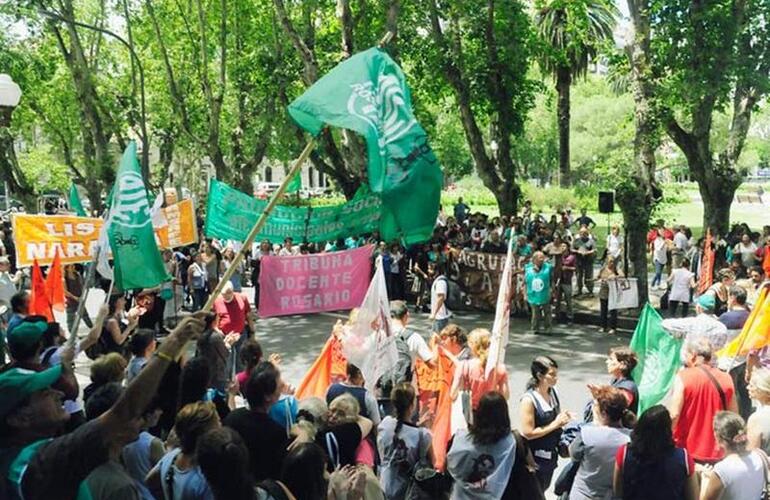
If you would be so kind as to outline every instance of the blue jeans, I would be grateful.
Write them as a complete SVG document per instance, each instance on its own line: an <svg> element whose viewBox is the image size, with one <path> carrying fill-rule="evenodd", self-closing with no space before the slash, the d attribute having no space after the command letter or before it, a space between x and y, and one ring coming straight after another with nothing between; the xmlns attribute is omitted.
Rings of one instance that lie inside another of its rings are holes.
<svg viewBox="0 0 770 500"><path fill-rule="evenodd" d="M432 326L432 331L436 333L440 333L440 332L444 327L448 325L449 321L449 318L445 318L443 319L434 319Z"/></svg>
<svg viewBox="0 0 770 500"><path fill-rule="evenodd" d="M654 261L655 274L653 280L651 284L652 287L656 286L660 284L662 279L662 272L665 265L657 261Z"/></svg>

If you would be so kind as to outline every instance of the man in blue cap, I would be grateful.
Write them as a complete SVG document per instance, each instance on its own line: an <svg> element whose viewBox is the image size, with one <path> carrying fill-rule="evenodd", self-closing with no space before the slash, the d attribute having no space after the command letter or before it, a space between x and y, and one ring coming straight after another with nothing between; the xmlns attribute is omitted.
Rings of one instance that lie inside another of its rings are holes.
<svg viewBox="0 0 770 500"><path fill-rule="evenodd" d="M715 353L728 343L731 339L728 329L715 315L716 302L713 295L706 293L698 298L695 304L696 313L695 317L665 319L662 323L663 328L676 338L685 338L689 341L699 338L706 338Z"/></svg>
<svg viewBox="0 0 770 500"><path fill-rule="evenodd" d="M179 357L187 343L202 332L205 325L201 315L183 319L164 341L153 357L128 386L115 404L102 415L67 434L54 438L70 417L62 405L63 394L51 387L62 375L73 368L74 348L68 347L62 352L60 364L42 371L13 368L0 374L0 482L0 500L74 498L81 483L92 470L109 460L112 447L126 444L136 439L145 410L157 392L161 379L169 365Z"/></svg>

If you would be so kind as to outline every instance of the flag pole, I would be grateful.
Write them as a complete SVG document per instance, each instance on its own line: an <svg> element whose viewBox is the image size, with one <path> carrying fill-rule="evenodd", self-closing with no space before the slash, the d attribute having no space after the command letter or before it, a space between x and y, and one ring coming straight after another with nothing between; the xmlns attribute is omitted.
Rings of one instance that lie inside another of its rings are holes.
<svg viewBox="0 0 770 500"><path fill-rule="evenodd" d="M67 340L67 347L74 347L77 339L77 330L85 310L85 306L90 289L94 283L97 264L101 250L100 246L97 245L94 249L94 255L88 266L87 274L84 283L75 318L73 324L66 326L71 327L70 334ZM108 210L102 218L103 224L106 223ZM111 287L114 282L114 278L111 283ZM109 293L106 298L109 300Z"/></svg>
<svg viewBox="0 0 770 500"><path fill-rule="evenodd" d="M746 333L746 335L742 335L744 331L741 331L741 341L735 355L732 358L728 369L726 373L729 373L735 367L735 363L745 343L745 342L749 335L749 332ZM763 283L762 288L770 287L770 283ZM754 306L755 307L759 306L756 303Z"/></svg>
<svg viewBox="0 0 770 500"><path fill-rule="evenodd" d="M316 143L315 139L311 138L278 188L273 194L269 202L255 224L250 231L244 241L241 249L236 255L232 263L225 272L214 291L210 295L202 310L207 313L212 309L214 302L226 284L235 272L254 240L266 223L268 218L278 202L282 197L288 185L299 170L300 171L303 165L315 147Z"/></svg>
<svg viewBox="0 0 770 500"><path fill-rule="evenodd" d="M84 312L88 294L94 280L96 268L96 263L99 253L97 248L93 260L89 263L86 278L84 282L83 289L78 305L78 307L74 321L72 325L67 325L71 327L70 334L67 340L67 347L74 347L77 339L77 330Z"/></svg>
<svg viewBox="0 0 770 500"><path fill-rule="evenodd" d="M270 214L283 195L294 176L300 171L302 166L309 156L316 144L315 138L311 138L290 170L277 190L273 195L264 210L244 241L241 249L236 255L231 265L225 272L214 291L210 295L202 310L207 313L212 309L214 302L226 283L229 281L256 237L265 225ZM394 36L393 31L388 31L378 43L377 47L381 48L391 41Z"/></svg>

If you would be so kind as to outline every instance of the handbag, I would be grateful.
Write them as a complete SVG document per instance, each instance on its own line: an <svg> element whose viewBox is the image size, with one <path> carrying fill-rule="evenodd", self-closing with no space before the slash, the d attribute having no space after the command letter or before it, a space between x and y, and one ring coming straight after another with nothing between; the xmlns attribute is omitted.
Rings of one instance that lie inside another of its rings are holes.
<svg viewBox="0 0 770 500"><path fill-rule="evenodd" d="M412 470L411 475L406 491L404 500L427 500L447 498L452 484L452 478L447 474L439 471L424 461L427 451L423 452L423 433L420 432L418 445L419 449L419 459Z"/></svg>
<svg viewBox="0 0 770 500"><path fill-rule="evenodd" d="M660 309L663 310L668 310L669 308L669 290L667 289L660 299Z"/></svg>

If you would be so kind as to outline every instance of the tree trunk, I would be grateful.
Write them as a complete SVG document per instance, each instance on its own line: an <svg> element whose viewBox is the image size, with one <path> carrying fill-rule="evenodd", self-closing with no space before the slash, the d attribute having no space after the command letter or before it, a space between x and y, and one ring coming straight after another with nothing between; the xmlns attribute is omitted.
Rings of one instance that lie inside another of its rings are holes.
<svg viewBox="0 0 770 500"><path fill-rule="evenodd" d="M571 186L570 151L570 99L571 77L569 68L560 66L557 70L556 86L558 97L557 109L559 140L559 160L560 186L567 188Z"/></svg>
<svg viewBox="0 0 770 500"><path fill-rule="evenodd" d="M659 143L657 108L655 104L655 91L649 70L650 48L650 35L649 2L644 0L636 1L628 0L628 6L635 32L634 43L627 48L631 69L635 127L633 172L616 187L616 198L623 214L625 228L627 232L627 255L632 267L627 274L637 278L639 300L640 306L648 302L647 272L647 252L646 235L652 210L662 194L655 183L655 172L656 166L655 151Z"/></svg>
<svg viewBox="0 0 770 500"><path fill-rule="evenodd" d="M487 186L493 193L496 199L501 216L516 216L518 201L520 197L521 190L518 184L508 181L507 181L497 186Z"/></svg>
<svg viewBox="0 0 770 500"><path fill-rule="evenodd" d="M731 205L736 191L741 182L736 182L730 175L722 176L717 174L718 169L709 169L712 174L708 179L698 180L699 189L704 207L703 222L703 227L704 235L707 228L710 228L713 235L727 235L729 231Z"/></svg>

